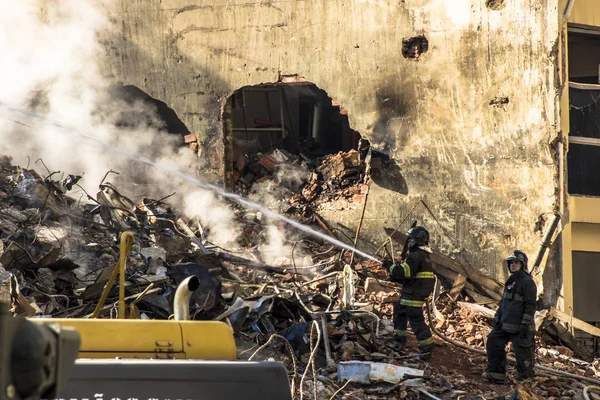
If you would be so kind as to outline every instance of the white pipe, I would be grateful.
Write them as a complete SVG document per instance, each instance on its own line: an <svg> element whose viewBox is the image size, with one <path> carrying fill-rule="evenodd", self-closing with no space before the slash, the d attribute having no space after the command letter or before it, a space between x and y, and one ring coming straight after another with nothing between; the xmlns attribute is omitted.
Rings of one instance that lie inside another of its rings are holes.
<svg viewBox="0 0 600 400"><path fill-rule="evenodd" d="M194 291L198 288L200 284L199 279L195 276L189 276L180 283L176 291L174 301L174 319L178 321L185 320L189 320L189 305L191 296Z"/></svg>
<svg viewBox="0 0 600 400"><path fill-rule="evenodd" d="M572 12L573 7L575 2L575 0L569 0L569 2L565 10L565 12L563 16L563 22L566 23L570 17Z"/></svg>
<svg viewBox="0 0 600 400"><path fill-rule="evenodd" d="M547 227L543 236L540 246L536 255L535 260L531 267L530 272L532 275L536 269L540 266L547 249L549 249L551 240L560 220L560 216L556 214L553 214L551 221Z"/></svg>

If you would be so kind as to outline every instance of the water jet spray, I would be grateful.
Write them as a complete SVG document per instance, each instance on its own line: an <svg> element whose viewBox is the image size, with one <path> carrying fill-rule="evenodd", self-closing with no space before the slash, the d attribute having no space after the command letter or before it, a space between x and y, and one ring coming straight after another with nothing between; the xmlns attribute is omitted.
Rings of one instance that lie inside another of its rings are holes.
<svg viewBox="0 0 600 400"><path fill-rule="evenodd" d="M308 226L293 220L267 208L259 204L248 200L237 194L229 192L213 184L204 182L195 177L167 165L155 162L148 158L119 147L114 146L92 136L79 132L74 128L68 126L36 113L14 108L4 103L0 102L0 108L17 115L16 119L5 115L2 117L16 124L33 129L33 127L18 119L18 115L34 118L42 123L56 127L78 140L91 142L105 149L115 153L120 154L128 158L164 171L178 177L199 187L209 190L246 208L257 210L268 216L286 223L312 236L326 241L340 248L351 251L367 259L381 264L381 261L370 255L342 242L337 239L315 230Z"/></svg>

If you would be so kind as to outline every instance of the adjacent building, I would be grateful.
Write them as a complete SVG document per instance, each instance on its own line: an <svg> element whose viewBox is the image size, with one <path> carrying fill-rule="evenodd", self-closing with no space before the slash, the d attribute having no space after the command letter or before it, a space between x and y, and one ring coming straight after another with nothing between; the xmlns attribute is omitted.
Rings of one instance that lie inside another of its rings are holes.
<svg viewBox="0 0 600 400"><path fill-rule="evenodd" d="M561 75L560 93L561 97L561 128L568 151L565 157L565 172L566 178L563 182L564 200L562 204L563 224L561 247L561 261L566 312L572 312L574 316L597 325L600 323L600 297L596 292L597 284L600 280L600 175L600 125L596 122L600 121L600 3L592 0L577 1L561 1L561 7L565 12L561 27L561 46L563 56L559 59ZM587 342L598 351L598 341L590 338Z"/></svg>

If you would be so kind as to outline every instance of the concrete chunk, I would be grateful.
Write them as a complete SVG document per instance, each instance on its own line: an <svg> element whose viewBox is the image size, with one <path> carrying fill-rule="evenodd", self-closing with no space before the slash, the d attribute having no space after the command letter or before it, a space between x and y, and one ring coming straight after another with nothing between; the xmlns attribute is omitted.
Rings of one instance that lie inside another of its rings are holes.
<svg viewBox="0 0 600 400"><path fill-rule="evenodd" d="M414 377L421 377L425 375L423 370L406 367L398 366L391 364L360 361L343 361L338 364L338 381L349 380L361 383L369 383L373 381L383 381L391 383L399 383L407 375Z"/></svg>

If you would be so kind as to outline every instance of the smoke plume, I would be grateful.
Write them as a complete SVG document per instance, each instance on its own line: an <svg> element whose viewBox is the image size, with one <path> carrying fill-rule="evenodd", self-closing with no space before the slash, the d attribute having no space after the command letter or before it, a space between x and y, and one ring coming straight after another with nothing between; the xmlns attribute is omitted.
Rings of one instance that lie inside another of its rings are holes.
<svg viewBox="0 0 600 400"><path fill-rule="evenodd" d="M188 147L183 147L181 135L169 134L153 106L141 101L127 102L114 96L113 84L101 75L104 50L97 38L113 29L100 1L50 0L42 2L35 0L22 0L5 7L0 15L0 46L3 50L3 61L0 68L0 152L12 156L14 164L35 169L43 175L58 171L65 174L85 174L79 184L94 197L103 178L111 169L119 174L109 174L108 180L116 183L120 191L137 202L141 196L160 198L174 192L179 194L171 198L178 200L190 217L197 214L210 231L210 238L221 245L233 239L233 215L223 202L209 192L200 191L167 173L131 159L130 154L137 154L145 159L194 175L195 155ZM69 193L72 197L85 199L85 195L76 188Z"/></svg>

